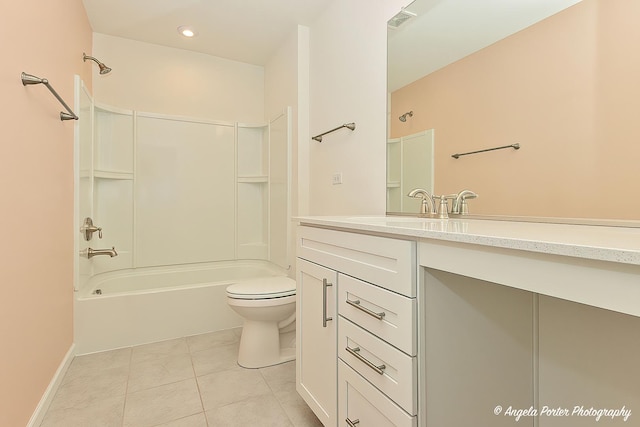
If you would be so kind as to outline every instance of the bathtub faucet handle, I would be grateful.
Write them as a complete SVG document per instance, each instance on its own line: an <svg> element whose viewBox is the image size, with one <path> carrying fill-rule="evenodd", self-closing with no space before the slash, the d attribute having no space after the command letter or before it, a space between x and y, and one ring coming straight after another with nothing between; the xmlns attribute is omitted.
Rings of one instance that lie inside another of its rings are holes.
<svg viewBox="0 0 640 427"><path fill-rule="evenodd" d="M97 231L99 239L102 239L103 235L102 234L102 228L94 225L92 220L89 216L84 219L83 226L79 230L83 233L85 241L89 241L93 238L93 233Z"/></svg>

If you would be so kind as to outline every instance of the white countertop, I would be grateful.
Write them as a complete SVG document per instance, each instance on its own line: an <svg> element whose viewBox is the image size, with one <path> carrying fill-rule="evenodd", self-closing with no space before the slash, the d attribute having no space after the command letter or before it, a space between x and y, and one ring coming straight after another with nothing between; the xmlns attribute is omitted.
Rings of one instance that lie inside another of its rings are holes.
<svg viewBox="0 0 640 427"><path fill-rule="evenodd" d="M395 216L315 216L295 218L299 223L358 231L390 234L407 238L440 240L560 255L629 264L640 265L640 228L591 225L560 224L479 219L437 219Z"/></svg>

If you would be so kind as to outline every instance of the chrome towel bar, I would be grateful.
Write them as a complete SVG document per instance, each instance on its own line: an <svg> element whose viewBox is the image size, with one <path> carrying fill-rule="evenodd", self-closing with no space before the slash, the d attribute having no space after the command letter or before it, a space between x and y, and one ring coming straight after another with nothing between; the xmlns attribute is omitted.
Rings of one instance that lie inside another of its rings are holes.
<svg viewBox="0 0 640 427"><path fill-rule="evenodd" d="M520 147L520 143L516 143L514 144L498 147L486 149L470 152L458 154L453 154L452 157L456 159L457 159L461 156L463 156L473 154L490 151L508 148L513 148L517 151Z"/></svg>
<svg viewBox="0 0 640 427"><path fill-rule="evenodd" d="M37 84L44 84L49 90L64 107L68 112L60 112L60 118L62 121L67 120L78 120L78 117L70 108L49 83L47 79L41 78L22 72L21 74L21 78L23 86Z"/></svg>
<svg viewBox="0 0 640 427"><path fill-rule="evenodd" d="M322 142L322 137L327 134L331 133L342 128L347 128L353 131L356 127L355 123L348 123L337 127L333 129L313 137L311 138L314 140L319 141L317 142Z"/></svg>

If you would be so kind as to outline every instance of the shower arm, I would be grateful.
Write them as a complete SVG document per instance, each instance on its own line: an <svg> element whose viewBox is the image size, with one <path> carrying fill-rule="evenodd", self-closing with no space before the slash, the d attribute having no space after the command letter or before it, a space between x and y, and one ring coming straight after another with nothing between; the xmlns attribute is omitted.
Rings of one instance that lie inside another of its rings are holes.
<svg viewBox="0 0 640 427"><path fill-rule="evenodd" d="M22 72L21 77L23 86L35 84L44 84L55 97L64 107L68 112L60 112L60 118L62 121L67 120L78 120L78 117L71 109L55 90L49 83L47 79L41 78Z"/></svg>

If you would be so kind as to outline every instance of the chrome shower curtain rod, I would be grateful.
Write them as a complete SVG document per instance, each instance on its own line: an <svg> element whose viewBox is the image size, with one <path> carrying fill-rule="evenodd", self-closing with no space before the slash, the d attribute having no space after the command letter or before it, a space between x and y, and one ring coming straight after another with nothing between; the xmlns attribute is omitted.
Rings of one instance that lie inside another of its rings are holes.
<svg viewBox="0 0 640 427"><path fill-rule="evenodd" d="M22 72L21 75L22 84L25 86L27 85L40 84L44 84L49 90L64 107L68 112L60 112L60 118L62 121L67 120L78 120L78 116L76 115L59 95L49 83L47 79L41 78Z"/></svg>

